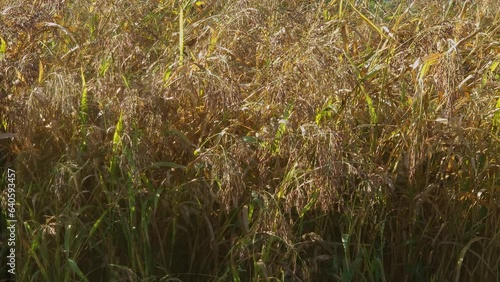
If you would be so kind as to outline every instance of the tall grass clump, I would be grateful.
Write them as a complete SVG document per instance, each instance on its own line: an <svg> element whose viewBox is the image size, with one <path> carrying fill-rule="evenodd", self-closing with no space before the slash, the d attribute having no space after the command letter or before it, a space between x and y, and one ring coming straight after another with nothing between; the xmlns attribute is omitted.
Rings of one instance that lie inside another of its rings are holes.
<svg viewBox="0 0 500 282"><path fill-rule="evenodd" d="M17 280L25 281L497 281L500 276L500 95L500 11L494 0L460 1L281 1L171 1L4 1L0 5L0 133L16 133L0 140L1 183L5 188L7 167L17 170ZM2 187L2 211L6 206L7 195ZM3 245L8 235L3 227L0 238ZM0 268L2 279L7 276L5 263Z"/></svg>

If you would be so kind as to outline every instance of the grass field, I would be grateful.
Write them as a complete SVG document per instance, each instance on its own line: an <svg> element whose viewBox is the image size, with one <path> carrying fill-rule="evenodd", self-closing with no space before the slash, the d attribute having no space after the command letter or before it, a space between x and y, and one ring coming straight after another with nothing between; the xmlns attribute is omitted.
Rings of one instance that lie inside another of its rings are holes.
<svg viewBox="0 0 500 282"><path fill-rule="evenodd" d="M0 140L2 208L0 281L9 281L7 231L9 169L16 171L16 281L460 281L500 281L500 7L495 0L455 1L284 0L156 1L107 0L97 1L32 0L1 0L0 5L0 132L5 133Z"/></svg>

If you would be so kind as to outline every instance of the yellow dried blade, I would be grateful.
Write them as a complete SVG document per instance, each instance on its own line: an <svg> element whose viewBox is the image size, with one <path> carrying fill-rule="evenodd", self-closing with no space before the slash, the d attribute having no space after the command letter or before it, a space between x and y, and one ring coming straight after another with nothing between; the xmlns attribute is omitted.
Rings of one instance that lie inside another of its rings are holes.
<svg viewBox="0 0 500 282"><path fill-rule="evenodd" d="M43 64L41 60L39 60L39 68L38 83L41 83L43 79L44 72L44 68Z"/></svg>
<svg viewBox="0 0 500 282"><path fill-rule="evenodd" d="M359 14L362 19L378 32L383 38L387 38L387 36L383 33L381 29L379 28L371 21L365 16L349 1L349 3L354 10Z"/></svg>

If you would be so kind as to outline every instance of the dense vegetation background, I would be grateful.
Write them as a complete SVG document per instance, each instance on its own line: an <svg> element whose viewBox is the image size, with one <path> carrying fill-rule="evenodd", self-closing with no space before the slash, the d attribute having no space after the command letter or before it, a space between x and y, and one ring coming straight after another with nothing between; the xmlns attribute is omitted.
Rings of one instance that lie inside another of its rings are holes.
<svg viewBox="0 0 500 282"><path fill-rule="evenodd" d="M114 0L51 1L3 0L0 6L0 102L1 132L16 132L16 138L1 139L2 187L6 187L5 173L9 167L17 170L18 281L264 281L496 281L500 275L500 93L500 8L495 0L457 1L370 1L366 0L298 1L265 0L259 1L144 1ZM2 210L7 201L2 193ZM0 266L5 276L6 264Z"/></svg>

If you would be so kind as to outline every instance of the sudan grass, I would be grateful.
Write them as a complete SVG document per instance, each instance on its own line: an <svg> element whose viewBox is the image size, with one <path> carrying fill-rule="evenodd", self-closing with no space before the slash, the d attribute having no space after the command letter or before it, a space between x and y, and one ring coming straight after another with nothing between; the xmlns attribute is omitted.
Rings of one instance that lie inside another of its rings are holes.
<svg viewBox="0 0 500 282"><path fill-rule="evenodd" d="M493 1L269 1L3 1L0 10L0 100L1 132L16 133L12 138L0 139L1 165L17 170L18 264L18 281L486 281L496 281L500 275L499 193L500 181L499 93L500 83L500 11ZM2 210L7 196L2 192Z"/></svg>

